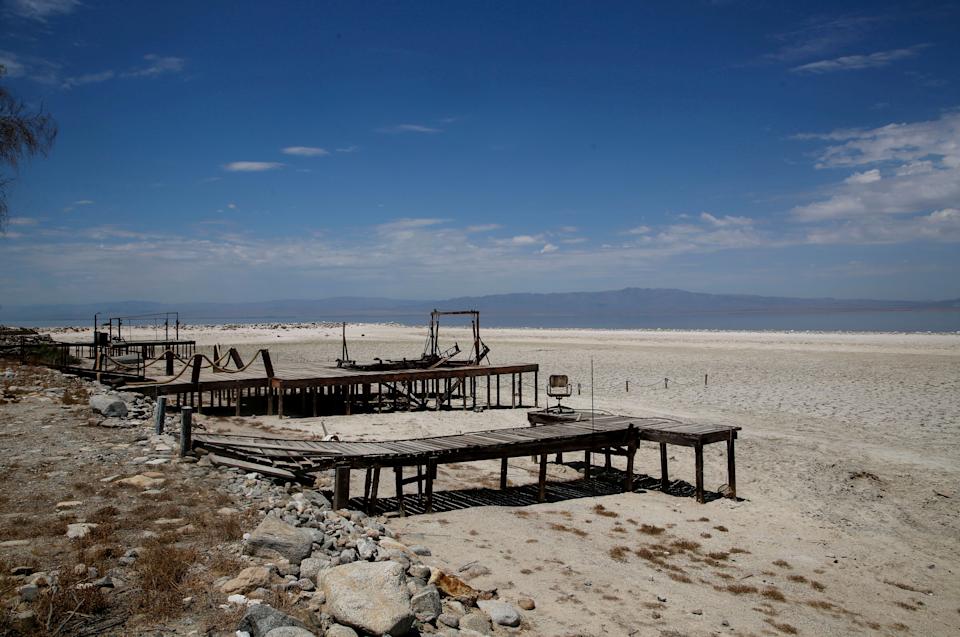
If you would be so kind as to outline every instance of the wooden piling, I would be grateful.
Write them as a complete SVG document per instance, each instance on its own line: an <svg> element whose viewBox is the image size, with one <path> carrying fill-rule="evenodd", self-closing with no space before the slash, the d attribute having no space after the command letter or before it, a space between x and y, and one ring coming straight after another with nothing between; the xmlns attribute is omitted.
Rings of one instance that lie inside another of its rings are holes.
<svg viewBox="0 0 960 637"><path fill-rule="evenodd" d="M181 458L185 456L192 450L192 415L193 409L190 407L183 407L181 411L180 453Z"/></svg>
<svg viewBox="0 0 960 637"><path fill-rule="evenodd" d="M164 432L166 402L167 400L165 396L162 396L157 399L155 411L155 431L158 436Z"/></svg>

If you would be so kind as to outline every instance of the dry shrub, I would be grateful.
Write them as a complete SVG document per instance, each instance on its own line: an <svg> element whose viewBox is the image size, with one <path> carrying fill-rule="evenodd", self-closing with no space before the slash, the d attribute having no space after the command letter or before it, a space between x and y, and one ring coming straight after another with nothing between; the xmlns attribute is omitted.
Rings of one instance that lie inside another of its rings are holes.
<svg viewBox="0 0 960 637"><path fill-rule="evenodd" d="M10 520L0 531L0 539L4 540L17 539L33 539L39 537L53 537L65 535L67 530L68 518L50 517L29 517L21 515Z"/></svg>
<svg viewBox="0 0 960 637"><path fill-rule="evenodd" d="M87 404L89 399L89 394L84 388L80 387L81 388L69 389L70 388L65 389L62 398L62 404L67 405Z"/></svg>
<svg viewBox="0 0 960 637"><path fill-rule="evenodd" d="M611 532L620 533L625 533L627 532L625 528L621 526L616 526L611 529Z"/></svg>
<svg viewBox="0 0 960 637"><path fill-rule="evenodd" d="M626 562L630 551L629 547L623 546L615 546L609 550L609 554L612 559L619 562Z"/></svg>
<svg viewBox="0 0 960 637"><path fill-rule="evenodd" d="M730 554L727 552L708 552L708 557L714 560L720 560L720 561L728 559Z"/></svg>
<svg viewBox="0 0 960 637"><path fill-rule="evenodd" d="M792 574L788 576L788 580L797 583L807 583L807 578L801 575Z"/></svg>
<svg viewBox="0 0 960 637"><path fill-rule="evenodd" d="M898 622L890 625L890 628L898 632L909 632L909 628L907 625Z"/></svg>
<svg viewBox="0 0 960 637"><path fill-rule="evenodd" d="M708 539L712 538L712 535L711 534L706 532L702 532L700 535L700 537L704 539Z"/></svg>
<svg viewBox="0 0 960 637"><path fill-rule="evenodd" d="M723 572L718 571L713 573L716 577L726 580L730 580L734 579L734 576Z"/></svg>
<svg viewBox="0 0 960 637"><path fill-rule="evenodd" d="M773 565L780 567L780 568L791 569L792 567L789 563L784 560L780 559L773 561Z"/></svg>
<svg viewBox="0 0 960 637"><path fill-rule="evenodd" d="M96 493L96 489L94 485L88 482L82 481L77 481L72 484L72 488L77 492L84 495L91 495Z"/></svg>
<svg viewBox="0 0 960 637"><path fill-rule="evenodd" d="M111 505L99 509L91 515L88 519L89 522L100 524L112 521L119 513L118 509Z"/></svg>
<svg viewBox="0 0 960 637"><path fill-rule="evenodd" d="M216 543L233 541L241 539L243 535L243 530L240 516L236 515L223 516L209 513L201 516L195 521L195 525L199 528L200 532L210 541Z"/></svg>
<svg viewBox="0 0 960 637"><path fill-rule="evenodd" d="M750 554L750 551L748 550L737 547L734 547L729 550L729 553L734 554Z"/></svg>
<svg viewBox="0 0 960 637"><path fill-rule="evenodd" d="M898 600L893 603L896 605L907 610L913 611L917 611L921 607L902 601Z"/></svg>
<svg viewBox="0 0 960 637"><path fill-rule="evenodd" d="M887 584L906 591L929 595L933 593L928 589L919 589L911 585L900 582L896 582L888 580L883 580L885 584Z"/></svg>
<svg viewBox="0 0 960 637"><path fill-rule="evenodd" d="M619 514L613 511L608 510L601 504L596 504L593 508L594 513L600 516L606 517L615 518L619 517Z"/></svg>
<svg viewBox="0 0 960 637"><path fill-rule="evenodd" d="M811 587L820 592L824 591L826 589L825 585L819 582L814 580L810 580L809 584L810 582Z"/></svg>
<svg viewBox="0 0 960 637"><path fill-rule="evenodd" d="M693 583L691 579L682 573L671 572L667 574L672 580L683 583L689 583L687 584Z"/></svg>
<svg viewBox="0 0 960 637"><path fill-rule="evenodd" d="M723 590L737 595L744 594L748 594L757 593L758 589L754 586L750 585L737 583L738 584L730 584L726 586Z"/></svg>
<svg viewBox="0 0 960 637"><path fill-rule="evenodd" d="M621 598L615 595L607 594L605 594L601 596L602 599L608 601L622 601Z"/></svg>
<svg viewBox="0 0 960 637"><path fill-rule="evenodd" d="M695 551L699 549L701 545L697 542L683 538L672 541L671 546L679 552L690 551Z"/></svg>
<svg viewBox="0 0 960 637"><path fill-rule="evenodd" d="M779 623L774 621L770 619L765 619L764 621L778 630L783 633L793 635L798 633L797 629L791 625L786 623Z"/></svg>
<svg viewBox="0 0 960 637"><path fill-rule="evenodd" d="M553 530L571 533L579 537L583 538L588 536L588 533L582 530L574 528L561 524L556 523L552 523L548 526Z"/></svg>
<svg viewBox="0 0 960 637"><path fill-rule="evenodd" d="M830 602L823 600L809 600L805 602L810 607L819 609L824 610L831 610L836 606Z"/></svg>
<svg viewBox="0 0 960 637"><path fill-rule="evenodd" d="M199 560L200 554L194 547L186 548L162 542L162 536L147 545L135 564L135 569L139 578L139 589L134 602L141 612L156 617L171 616L181 609L181 603L191 567Z"/></svg>
<svg viewBox="0 0 960 637"><path fill-rule="evenodd" d="M525 510L517 510L512 512L515 516L522 518L528 518L532 515L529 511Z"/></svg>
<svg viewBox="0 0 960 637"><path fill-rule="evenodd" d="M710 520L710 519L706 517L702 517L697 520L697 521L702 522L709 522Z"/></svg>
<svg viewBox="0 0 960 637"><path fill-rule="evenodd" d="M102 613L108 609L109 602L99 588L81 580L82 576L78 576L69 568L62 569L57 586L44 589L42 594L37 598L34 609L41 624L41 634L74 634L81 625L89 621L91 617Z"/></svg>
<svg viewBox="0 0 960 637"><path fill-rule="evenodd" d="M785 597L781 591L774 587L768 587L762 591L761 595L766 598L781 602L787 601Z"/></svg>
<svg viewBox="0 0 960 637"><path fill-rule="evenodd" d="M658 535L662 534L665 530L664 528L644 523L640 525L640 526L637 530L642 533L650 535Z"/></svg>
<svg viewBox="0 0 960 637"><path fill-rule="evenodd" d="M722 525L718 525L713 527L716 530L720 532L728 532L728 528Z"/></svg>

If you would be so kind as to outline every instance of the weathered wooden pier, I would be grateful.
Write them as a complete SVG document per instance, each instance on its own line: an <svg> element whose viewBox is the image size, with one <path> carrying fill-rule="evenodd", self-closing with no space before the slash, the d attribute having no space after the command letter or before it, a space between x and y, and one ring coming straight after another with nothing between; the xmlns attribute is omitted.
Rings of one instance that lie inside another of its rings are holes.
<svg viewBox="0 0 960 637"><path fill-rule="evenodd" d="M539 402L538 380L539 365L526 363L495 365L464 365L382 370L365 370L308 363L292 363L274 364L267 350L261 350L245 365L236 350L232 349L215 361L199 353L186 360L166 353L165 363L144 382L128 384L124 389L137 391L154 396L175 396L177 405L188 405L199 410L224 410L235 415L264 414L311 416L404 410L464 409L537 406ZM529 392L524 396L525 377Z"/></svg>
<svg viewBox="0 0 960 637"><path fill-rule="evenodd" d="M507 488L507 462L509 458L533 456L539 459L538 501L545 501L547 492L546 475L548 455L579 451L585 454L585 478L589 478L593 453L604 453L609 468L611 455L625 456L626 460L623 489L632 490L635 454L640 443L646 441L659 442L661 451L662 489L667 488L666 444L693 446L696 452L696 499L704 503L702 446L715 442L727 442L729 497L736 497L734 461L734 441L740 428L723 425L681 423L670 419L601 415L573 412L581 417L538 426L495 430L426 438L375 442L349 442L298 440L242 436L199 434L192 437L191 448L203 448L213 462L288 480L311 482L319 471L335 469L334 507L345 507L349 498L351 469L365 470L364 504L368 511L375 510L382 469L393 469L398 505L403 514L404 485L414 483L425 488L427 512L432 508L433 484L439 464L500 459L500 488ZM404 477L404 468L415 468L416 474L410 477Z"/></svg>

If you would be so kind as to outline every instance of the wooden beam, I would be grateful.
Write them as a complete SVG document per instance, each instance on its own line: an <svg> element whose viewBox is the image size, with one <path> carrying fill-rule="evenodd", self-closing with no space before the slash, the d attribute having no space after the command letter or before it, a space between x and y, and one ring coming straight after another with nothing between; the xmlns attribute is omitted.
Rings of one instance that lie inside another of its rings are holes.
<svg viewBox="0 0 960 637"><path fill-rule="evenodd" d="M500 479L500 489L504 491L507 487L508 463L508 457L501 458Z"/></svg>
<svg viewBox="0 0 960 637"><path fill-rule="evenodd" d="M729 497L733 499L737 499L736 488L735 453L735 447L736 431L730 430L727 442L727 459L728 477Z"/></svg>
<svg viewBox="0 0 960 637"><path fill-rule="evenodd" d="M705 503L704 492L703 463L703 444L698 444L694 446L695 456L695 465L696 477L695 494L697 502L701 503Z"/></svg>
<svg viewBox="0 0 960 637"><path fill-rule="evenodd" d="M538 502L544 502L546 498L546 484L547 462L547 454L541 454L539 461L538 490Z"/></svg>
<svg viewBox="0 0 960 637"><path fill-rule="evenodd" d="M661 492L667 492L669 488L668 460L666 443L661 442L659 444L661 471Z"/></svg>
<svg viewBox="0 0 960 637"><path fill-rule="evenodd" d="M335 470L334 492L333 505L334 510L345 509L348 505L350 489L350 466L338 466Z"/></svg>

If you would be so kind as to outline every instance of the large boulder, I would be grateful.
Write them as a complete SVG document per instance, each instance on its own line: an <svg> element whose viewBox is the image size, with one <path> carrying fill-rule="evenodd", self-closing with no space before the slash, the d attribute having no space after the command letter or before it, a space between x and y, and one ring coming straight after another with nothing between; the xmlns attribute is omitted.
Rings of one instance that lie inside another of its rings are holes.
<svg viewBox="0 0 960 637"><path fill-rule="evenodd" d="M378 562L357 562L328 569L323 576L323 589L327 602L328 611L338 622L355 628L362 632L377 635L389 634L395 637L406 634L412 627L415 617L411 607L403 566L393 561Z"/></svg>
<svg viewBox="0 0 960 637"><path fill-rule="evenodd" d="M89 403L92 409L107 417L118 417L122 418L127 416L128 410L125 402L117 397L104 394L100 394L90 398Z"/></svg>
<svg viewBox="0 0 960 637"><path fill-rule="evenodd" d="M267 516L251 534L244 549L247 554L270 558L283 557L293 564L298 564L311 554L312 544L312 534L303 529L291 525L273 516Z"/></svg>
<svg viewBox="0 0 960 637"><path fill-rule="evenodd" d="M513 627L519 626L521 619L519 612L511 605L505 602L497 600L481 600L477 602L478 607L487 614L494 623L499 625Z"/></svg>

